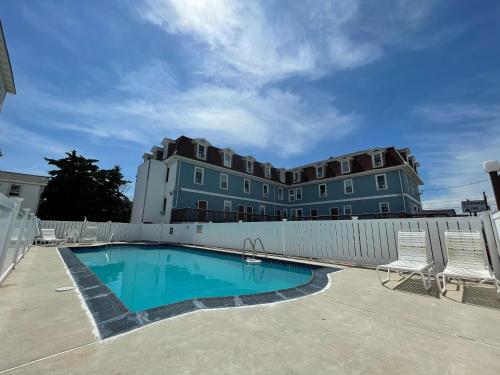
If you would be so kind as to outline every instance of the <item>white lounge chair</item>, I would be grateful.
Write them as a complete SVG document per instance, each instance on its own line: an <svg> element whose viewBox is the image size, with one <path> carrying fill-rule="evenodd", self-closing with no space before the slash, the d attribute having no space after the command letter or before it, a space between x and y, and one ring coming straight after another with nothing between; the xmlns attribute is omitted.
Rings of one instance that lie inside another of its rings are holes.
<svg viewBox="0 0 500 375"><path fill-rule="evenodd" d="M59 239L57 238L55 233L55 229L41 229L40 231L41 237L37 238L37 239L34 244L46 244L51 245L63 243L64 241L63 239Z"/></svg>
<svg viewBox="0 0 500 375"><path fill-rule="evenodd" d="M495 276L486 259L485 252L485 244L481 233L477 231L470 231L450 230L445 232L445 241L448 260L444 271L437 274L436 277L441 293L446 294L446 283L447 279L464 280L479 281L479 284L489 281L495 285L498 298L500 298L500 282ZM442 277L442 286L439 278Z"/></svg>
<svg viewBox="0 0 500 375"><path fill-rule="evenodd" d="M431 272L434 267L434 263L430 258L426 243L426 232L418 230L400 230L398 233L397 247L399 259L386 265L379 265L377 268L377 275L382 285L386 283L390 280L390 271L403 272L411 272L410 277L418 273L422 278L422 280L425 290L429 291L431 287ZM383 280L380 275L380 271L387 269L387 278ZM428 276L423 275L427 270Z"/></svg>
<svg viewBox="0 0 500 375"><path fill-rule="evenodd" d="M87 227L86 227L80 239L80 243L93 243L97 241L97 235L98 227L96 226L89 226Z"/></svg>
<svg viewBox="0 0 500 375"><path fill-rule="evenodd" d="M64 233L64 240L66 244L71 243L78 243L79 231L78 229L70 229Z"/></svg>

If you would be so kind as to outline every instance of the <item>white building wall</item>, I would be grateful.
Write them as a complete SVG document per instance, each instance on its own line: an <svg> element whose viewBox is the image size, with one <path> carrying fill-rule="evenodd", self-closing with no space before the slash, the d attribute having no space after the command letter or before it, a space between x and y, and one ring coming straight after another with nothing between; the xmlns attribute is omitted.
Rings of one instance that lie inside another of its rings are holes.
<svg viewBox="0 0 500 375"><path fill-rule="evenodd" d="M137 176L135 188L131 219L131 223L169 223L176 181L176 175L177 161L172 161L167 165L165 162L156 160L148 160L139 166ZM167 167L170 169L168 182L166 181ZM165 211L163 211L164 202L164 198L167 198Z"/></svg>
<svg viewBox="0 0 500 375"><path fill-rule="evenodd" d="M35 184L24 183L20 182L0 181L0 193L4 194L5 196L9 196L10 187L12 184L21 185L20 195L18 197L23 199L21 205L21 209L27 208L31 210L29 211L36 214L39 204L39 202L44 186Z"/></svg>

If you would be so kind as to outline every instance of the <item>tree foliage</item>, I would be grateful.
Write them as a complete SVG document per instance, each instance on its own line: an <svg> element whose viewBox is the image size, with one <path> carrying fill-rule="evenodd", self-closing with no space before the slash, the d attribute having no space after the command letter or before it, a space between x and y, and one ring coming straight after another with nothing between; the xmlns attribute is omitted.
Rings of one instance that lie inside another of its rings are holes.
<svg viewBox="0 0 500 375"><path fill-rule="evenodd" d="M102 221L129 222L132 202L122 193L129 182L124 180L120 167L116 166L110 169L102 169L97 166L98 160L85 158L74 151L66 153L66 158L58 159L44 159L51 165L57 168L49 171L50 179L47 186L42 195L42 199L38 213L39 218L55 220L81 220L85 217L91 221Z"/></svg>

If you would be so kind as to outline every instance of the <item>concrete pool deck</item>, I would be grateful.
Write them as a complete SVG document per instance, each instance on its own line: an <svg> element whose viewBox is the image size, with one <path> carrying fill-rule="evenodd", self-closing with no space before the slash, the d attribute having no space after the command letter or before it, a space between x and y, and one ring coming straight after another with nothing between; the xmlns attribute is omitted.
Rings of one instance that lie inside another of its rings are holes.
<svg viewBox="0 0 500 375"><path fill-rule="evenodd" d="M424 293L419 279L390 283L389 288L381 287L373 270L350 268L330 275L331 287L320 293L276 304L220 310L204 310L155 323L134 331L102 341L96 337L86 312L76 291L55 292L55 288L73 284L55 248L34 247L0 287L0 370L13 374L18 373L84 374L93 373L263 373L350 373L391 374L395 373L430 374L436 373L465 374L478 372L482 374L500 374L500 303L495 300L494 288L468 286L440 298Z"/></svg>

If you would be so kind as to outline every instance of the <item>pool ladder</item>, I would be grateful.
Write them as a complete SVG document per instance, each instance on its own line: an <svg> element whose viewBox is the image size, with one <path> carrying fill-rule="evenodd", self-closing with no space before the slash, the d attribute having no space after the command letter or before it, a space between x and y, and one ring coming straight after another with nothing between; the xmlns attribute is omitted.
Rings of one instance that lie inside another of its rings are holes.
<svg viewBox="0 0 500 375"><path fill-rule="evenodd" d="M253 240L249 237L248 237L244 239L242 247L242 259L244 259L245 255L245 248L247 241L249 242L251 247L252 253L252 259L255 259L256 249L257 242L258 243L259 243L263 253L264 253L264 257L268 258L267 257L267 253L260 237L258 237Z"/></svg>

